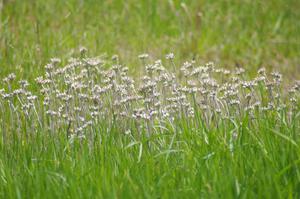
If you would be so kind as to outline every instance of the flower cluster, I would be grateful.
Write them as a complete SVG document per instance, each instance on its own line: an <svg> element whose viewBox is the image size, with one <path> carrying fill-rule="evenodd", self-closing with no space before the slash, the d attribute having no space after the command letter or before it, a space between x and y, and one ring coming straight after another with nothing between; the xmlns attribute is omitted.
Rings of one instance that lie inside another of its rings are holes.
<svg viewBox="0 0 300 199"><path fill-rule="evenodd" d="M246 117L251 118L250 122L255 120L259 115L273 115L284 114L288 123L299 110L300 81L296 81L286 93L283 89L281 73L273 72L269 76L264 68L259 69L255 78L249 79L242 67L232 71L217 67L212 63L201 66L194 61L184 62L181 68L175 65L173 52L167 55L165 64L160 60L150 62L148 54L143 54L138 57L144 65L145 69L144 75L139 78L133 78L128 73L128 67L120 64L117 56L113 56L111 60L100 57L86 58L87 49L83 48L79 50L82 55L78 58L71 58L65 63L57 58L53 58L45 67L45 73L35 79L40 88L35 95L28 88L29 83L25 80L19 80L17 89L12 89L16 78L13 73L3 79L4 88L0 90L2 115L7 111L10 116L10 129L19 132L25 126L26 131L33 132L39 127L48 130L51 134L65 132L68 137L76 136L85 137L101 124L106 124L109 129L116 125L125 132L145 132L150 135L177 121L187 121L189 125L217 125L225 119L241 120ZM2 132L6 132L8 128L3 126ZM172 68L171 72L166 68Z"/></svg>

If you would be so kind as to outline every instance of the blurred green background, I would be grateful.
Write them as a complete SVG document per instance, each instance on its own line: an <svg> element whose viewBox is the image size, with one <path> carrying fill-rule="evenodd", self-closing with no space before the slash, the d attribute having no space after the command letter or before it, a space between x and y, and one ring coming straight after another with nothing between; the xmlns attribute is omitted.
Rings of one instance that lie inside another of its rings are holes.
<svg viewBox="0 0 300 199"><path fill-rule="evenodd" d="M300 0L294 0L189 0L147 0L108 0L104 1L88 0L0 0L0 73L2 77L14 70L19 76L31 79L40 74L44 64L52 57L67 58L81 46L88 47L90 56L94 56L104 53L109 55L118 54L122 62L135 69L139 68L137 56L145 52L149 53L153 59L162 58L169 52L174 52L178 61L195 58L201 63L212 61L223 67L229 67L244 66L250 73L262 66L281 72L291 78L300 78Z"/></svg>

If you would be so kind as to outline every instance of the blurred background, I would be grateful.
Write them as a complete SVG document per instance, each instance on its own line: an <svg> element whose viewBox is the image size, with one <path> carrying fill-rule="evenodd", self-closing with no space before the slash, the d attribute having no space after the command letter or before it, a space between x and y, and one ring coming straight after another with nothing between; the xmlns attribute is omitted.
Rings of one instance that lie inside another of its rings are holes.
<svg viewBox="0 0 300 199"><path fill-rule="evenodd" d="M118 54L122 62L135 70L140 67L137 56L142 53L149 53L153 59L163 58L166 53L174 52L177 61L182 62L188 59L195 59L201 63L212 61L221 66L229 68L244 67L251 73L263 66L271 70L279 71L291 78L300 78L300 0L155 0L65 0L0 0L0 73L2 77L9 73L14 71L24 78L34 79L43 69L43 65L52 57L67 58L81 46L88 47L90 57L105 53L109 55Z"/></svg>

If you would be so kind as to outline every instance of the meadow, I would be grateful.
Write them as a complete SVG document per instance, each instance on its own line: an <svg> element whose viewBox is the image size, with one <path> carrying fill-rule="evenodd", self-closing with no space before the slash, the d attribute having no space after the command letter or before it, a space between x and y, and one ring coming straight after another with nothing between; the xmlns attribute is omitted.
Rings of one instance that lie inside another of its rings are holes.
<svg viewBox="0 0 300 199"><path fill-rule="evenodd" d="M111 0L105 1L81 0L60 1L0 0L0 175L0 198L300 198L300 80L300 56L300 2L296 0L244 1L141 1L135 0L127 1Z"/></svg>

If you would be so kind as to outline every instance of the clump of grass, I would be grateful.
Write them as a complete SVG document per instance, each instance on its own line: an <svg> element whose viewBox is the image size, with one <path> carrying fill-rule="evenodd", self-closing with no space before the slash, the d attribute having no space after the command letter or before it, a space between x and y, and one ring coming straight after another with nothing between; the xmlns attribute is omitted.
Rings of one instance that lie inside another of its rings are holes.
<svg viewBox="0 0 300 199"><path fill-rule="evenodd" d="M36 78L35 82L20 81L15 85L16 77L13 73L3 79L0 102L1 112L1 151L0 155L1 197L15 197L19 194L28 197L60 197L66 195L73 197L135 197L137 192L141 197L194 197L200 195L204 197L250 197L299 196L299 125L299 112L300 82L296 81L287 88L282 84L283 78L281 74L274 72L268 74L264 68L259 69L255 77L250 78L242 67L232 71L218 67L211 62L202 66L193 61L184 62L179 68L173 60L175 54L169 53L164 60L150 61L148 53L138 56L144 66L144 76L136 78L131 77L127 67L120 63L117 55L109 59L104 56L87 58L87 49L81 48L79 57L72 57L67 62L54 57L45 67L45 73ZM29 89L29 84L39 84L39 91ZM24 173L15 175L13 169L24 170Z"/></svg>
<svg viewBox="0 0 300 199"><path fill-rule="evenodd" d="M48 133L53 134L61 130L65 132L68 138L74 136L83 138L95 129L99 123L104 122L111 128L117 128L122 132L135 131L138 135L145 131L148 136L158 133L163 133L163 129L170 125L177 129L177 121L185 121L187 125L195 127L203 126L208 129L219 126L226 120L235 121L232 123L240 123L244 118L248 118L248 126L254 125L262 117L275 117L289 124L293 121L299 109L299 96L300 84L298 80L290 87L288 95L281 90L282 75L276 72L267 75L264 68L259 70L256 77L252 79L247 78L244 68L238 68L233 71L217 68L212 62L200 67L195 61L187 61L181 66L180 71L176 71L177 67L173 61L174 53L167 54L167 66L160 60L150 63L147 53L139 56L145 68L145 75L139 79L128 76L128 68L120 64L117 57L113 57L112 61L100 58L86 58L86 48L80 48L80 58L70 58L65 66L61 66L61 60L57 58L52 59L45 67L45 74L36 78L36 82L40 87L40 91L34 95L27 88L29 83L24 80L19 81L20 87L12 90L11 82L16 78L14 73L3 79L7 87L1 91L2 98L1 103L5 110L8 106L11 118L10 131L15 133L15 129L26 129L33 134L37 127L46 129ZM172 68L172 73L165 68Z"/></svg>

